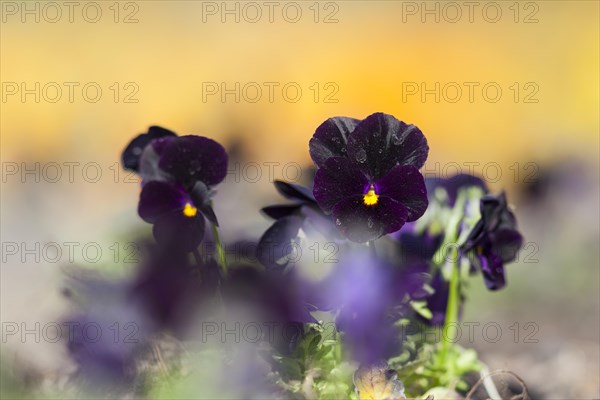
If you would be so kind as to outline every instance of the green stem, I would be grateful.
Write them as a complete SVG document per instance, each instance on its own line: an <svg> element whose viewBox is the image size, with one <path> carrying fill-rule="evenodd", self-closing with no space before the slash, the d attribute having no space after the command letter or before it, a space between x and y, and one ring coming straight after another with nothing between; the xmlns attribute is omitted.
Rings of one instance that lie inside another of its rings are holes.
<svg viewBox="0 0 600 400"><path fill-rule="evenodd" d="M464 215L464 209L467 198L467 193L460 191L451 214L443 243L434 256L434 263L441 266L444 262L448 262L451 268L450 275L448 300L444 324L442 330L442 338L441 349L439 355L440 366L445 367L446 359L451 342L448 338L452 336L448 333L451 326L457 329L455 326L458 320L459 287L458 248L458 230L460 222ZM451 247L447 253L447 246ZM452 365L447 369L453 369Z"/></svg>
<svg viewBox="0 0 600 400"><path fill-rule="evenodd" d="M212 232L216 247L218 259L217 260L223 271L223 276L227 276L228 272L228 269L225 254L220 238L218 228L215 224L212 224Z"/></svg>
<svg viewBox="0 0 600 400"><path fill-rule="evenodd" d="M458 320L459 281L459 271L457 259L458 259L458 249L454 246L450 253L452 258L451 265L451 275L449 285L449 293L444 325L442 331L442 345L440 353L440 365L444 367L448 350L451 343L450 339L451 335L448 333L451 326L455 327ZM449 369L453 368L451 365Z"/></svg>

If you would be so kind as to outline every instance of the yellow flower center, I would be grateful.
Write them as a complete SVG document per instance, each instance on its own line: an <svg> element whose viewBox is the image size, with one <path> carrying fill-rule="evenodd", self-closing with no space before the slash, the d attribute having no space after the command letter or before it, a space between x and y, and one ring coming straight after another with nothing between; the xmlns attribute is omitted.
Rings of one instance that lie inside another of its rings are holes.
<svg viewBox="0 0 600 400"><path fill-rule="evenodd" d="M182 212L187 217L191 217L189 218L196 216L197 212L197 208L192 205L188 202L189 203L186 203Z"/></svg>
<svg viewBox="0 0 600 400"><path fill-rule="evenodd" d="M373 185L371 185L371 186L367 193L363 196L363 201L366 206L372 206L377 204L378 202L379 195L375 194L375 189Z"/></svg>

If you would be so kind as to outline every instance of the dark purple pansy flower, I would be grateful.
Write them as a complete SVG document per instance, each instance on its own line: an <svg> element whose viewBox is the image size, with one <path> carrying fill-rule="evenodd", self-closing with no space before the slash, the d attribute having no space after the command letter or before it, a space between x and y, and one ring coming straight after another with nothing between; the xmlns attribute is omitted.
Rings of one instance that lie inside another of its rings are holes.
<svg viewBox="0 0 600 400"><path fill-rule="evenodd" d="M407 222L416 220L425 212L428 203L424 180L418 169L424 164L428 153L427 141L419 129L413 125L408 125L388 114L376 113L361 121L350 131L354 121L343 124L326 121L328 129L318 129L311 146L311 156L320 167L316 173L313 193L318 204L325 213L332 215L339 230L349 239L356 242L364 242L376 239L383 235L397 231ZM332 157L327 157L327 149L331 153ZM342 142L347 136L347 143ZM336 145L342 143L341 147Z"/></svg>
<svg viewBox="0 0 600 400"><path fill-rule="evenodd" d="M140 159L146 147L154 140L166 137L176 137L175 133L167 129L157 126L151 126L146 133L141 134L134 138L126 147L122 154L123 168L137 172L138 172L140 165Z"/></svg>
<svg viewBox="0 0 600 400"><path fill-rule="evenodd" d="M138 207L138 211L141 218L154 225L153 232L158 243L166 243L188 251L193 250L203 239L205 227L205 217L214 224L219 225L211 205L211 187L221 182L227 174L227 154L222 146L214 140L197 136L182 136L157 138L145 148L141 161L140 174L144 181Z"/></svg>
<svg viewBox="0 0 600 400"><path fill-rule="evenodd" d="M482 271L486 285L491 290L497 290L503 288L506 284L505 279L504 264L513 261L522 245L523 239L521 234L517 231L515 217L508 207L504 192L498 196L487 195L482 198L480 204L481 218L470 233L461 250L469 256L474 268Z"/></svg>

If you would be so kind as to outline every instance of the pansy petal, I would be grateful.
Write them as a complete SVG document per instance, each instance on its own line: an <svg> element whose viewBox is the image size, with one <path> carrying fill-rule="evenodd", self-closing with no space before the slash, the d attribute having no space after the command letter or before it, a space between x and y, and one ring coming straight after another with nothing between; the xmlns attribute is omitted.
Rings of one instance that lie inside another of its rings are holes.
<svg viewBox="0 0 600 400"><path fill-rule="evenodd" d="M399 202L388 197L380 197L378 203L373 206L365 206L363 196L352 196L344 199L337 203L333 209L332 213L339 230L350 240L356 242L361 243L376 239L385 234L391 233L400 229L404 224L408 215L407 209Z"/></svg>
<svg viewBox="0 0 600 400"><path fill-rule="evenodd" d="M489 290L497 290L502 289L506 285L504 269L504 266L500 257L492 252L485 252L477 256L484 279L485 284Z"/></svg>
<svg viewBox="0 0 600 400"><path fill-rule="evenodd" d="M314 203L315 199L313 195L312 190L303 186L292 183L276 180L274 184L278 192L283 196L289 199L302 201L306 202L310 202Z"/></svg>
<svg viewBox="0 0 600 400"><path fill-rule="evenodd" d="M277 220L263 235L260 240L257 247L257 258L262 264L268 268L278 268L285 267L288 263L290 259L290 254L295 250L291 243L295 243L300 228L304 221L304 218L292 215L293 216L287 216Z"/></svg>
<svg viewBox="0 0 600 400"><path fill-rule="evenodd" d="M492 249L500 258L505 263L515 260L517 254L523 243L523 237L518 231L511 229L501 229L491 234Z"/></svg>
<svg viewBox="0 0 600 400"><path fill-rule="evenodd" d="M302 208L302 204L293 204L291 205L280 205L268 206L261 209L261 211L269 217L276 220L285 217L295 214Z"/></svg>
<svg viewBox="0 0 600 400"><path fill-rule="evenodd" d="M407 208L408 212L407 222L411 222L416 220L421 217L426 210L428 205L428 198L424 178L415 166L403 165L399 165L390 170L384 177L375 183L376 190L380 196L388 196L401 203Z"/></svg>
<svg viewBox="0 0 600 400"><path fill-rule="evenodd" d="M212 186L221 182L227 174L228 157L226 151L220 144L213 140L205 137L195 136L182 136L168 142L163 149L159 165L160 168L171 175L178 181L190 186L199 180L208 186Z"/></svg>
<svg viewBox="0 0 600 400"><path fill-rule="evenodd" d="M358 163L364 173L373 180L378 180L396 165L412 165L418 169L424 165L429 149L426 138L416 126L407 124L390 115L376 112L359 123L348 139L347 150L347 156Z"/></svg>
<svg viewBox="0 0 600 400"><path fill-rule="evenodd" d="M329 158L346 156L346 150L347 138L361 120L347 117L335 117L327 120L318 127L310 140L309 145L310 156L317 166L321 167Z"/></svg>
<svg viewBox="0 0 600 400"><path fill-rule="evenodd" d="M138 171L140 158L146 146L156 139L169 136L176 136L175 133L167 129L157 126L151 126L147 133L141 134L134 138L127 146L123 152L122 157L123 168L134 171Z"/></svg>
<svg viewBox="0 0 600 400"><path fill-rule="evenodd" d="M165 182L151 181L143 185L138 206L138 214L143 220L149 223L154 223L162 216L171 211L183 209L187 200L185 193L176 186Z"/></svg>
<svg viewBox="0 0 600 400"><path fill-rule="evenodd" d="M174 210L162 216L154 223L153 232L155 238L157 242L178 249L185 251L191 251L197 248L203 238L205 230L205 224L204 217L199 213L192 217L185 216L181 210Z"/></svg>
<svg viewBox="0 0 600 400"><path fill-rule="evenodd" d="M343 157L332 157L322 167L318 169L315 175L313 193L318 204L325 213L329 214L333 208L338 202L351 196L360 195L364 194L369 185L368 180L356 165L348 159Z"/></svg>

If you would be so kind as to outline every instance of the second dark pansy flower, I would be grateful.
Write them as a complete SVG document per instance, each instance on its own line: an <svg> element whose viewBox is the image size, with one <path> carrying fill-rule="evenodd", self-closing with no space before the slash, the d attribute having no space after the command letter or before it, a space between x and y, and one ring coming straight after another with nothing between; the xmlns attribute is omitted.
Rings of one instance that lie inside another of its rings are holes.
<svg viewBox="0 0 600 400"><path fill-rule="evenodd" d="M314 195L317 202L324 212L332 215L339 230L350 240L356 242L365 242L399 230L405 223L418 219L425 211L428 204L426 188L423 177L419 171L427 158L428 148L426 139L418 128L398 120L391 115L376 113L357 123L352 131L353 122L344 124L333 124L326 130L319 128L311 142L311 156L320 167L315 176Z"/></svg>
<svg viewBox="0 0 600 400"><path fill-rule="evenodd" d="M153 230L155 238L159 243L170 245L189 252L198 246L204 235L206 217L212 224L219 225L211 205L212 187L224 180L227 173L228 158L225 149L217 142L209 138L197 136L181 136L161 135L145 145L137 165L143 182L138 211L141 218L154 225Z"/></svg>

